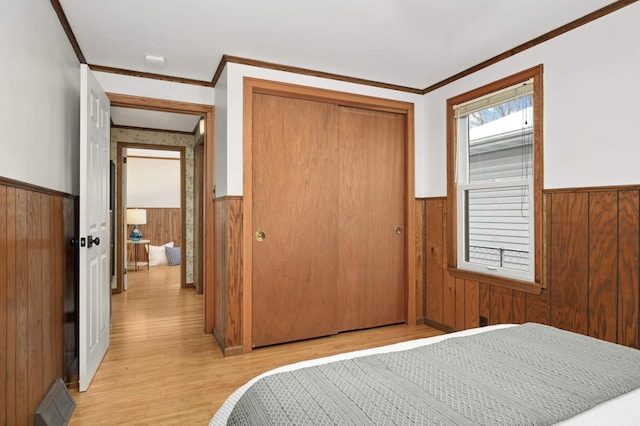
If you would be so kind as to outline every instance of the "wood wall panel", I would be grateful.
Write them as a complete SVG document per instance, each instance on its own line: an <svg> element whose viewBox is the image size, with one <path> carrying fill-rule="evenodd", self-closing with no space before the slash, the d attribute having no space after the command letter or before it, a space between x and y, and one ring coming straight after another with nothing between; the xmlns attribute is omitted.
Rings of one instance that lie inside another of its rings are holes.
<svg viewBox="0 0 640 426"><path fill-rule="evenodd" d="M425 296L424 292L425 286L425 251L426 247L425 234L425 200L416 200L415 207L415 218L416 246L415 251L416 255L415 266L416 269L415 274L416 279L415 283L416 317L417 323L424 323L425 315Z"/></svg>
<svg viewBox="0 0 640 426"><path fill-rule="evenodd" d="M613 342L617 341L617 277L618 204L616 191L608 191L606 192L597 192L589 194L589 250L588 255L589 263L589 285L588 289L589 305L589 325L588 334L593 337Z"/></svg>
<svg viewBox="0 0 640 426"><path fill-rule="evenodd" d="M225 355L242 353L242 199L238 197L227 197L214 200L216 242L215 253L215 269L214 291L215 295L214 316L214 335Z"/></svg>
<svg viewBox="0 0 640 426"><path fill-rule="evenodd" d="M76 264L76 259L69 259L69 255L75 256L75 250L69 250L66 235L75 232L77 200L60 195L45 193L34 189L0 184L0 342L0 424L33 424L33 413L56 377L65 377L64 350L65 329L64 304L69 279L75 288L74 275L68 273L67 263ZM67 229L66 207L71 207L71 230ZM77 346L74 336L71 350L77 357ZM71 308L70 316L76 312Z"/></svg>
<svg viewBox="0 0 640 426"><path fill-rule="evenodd" d="M143 235L143 239L149 239L151 245L159 246L172 241L174 242L174 247L183 247L182 228L182 214L180 208L157 208L135 207L128 208L144 208L147 212L147 224L138 225ZM127 253L128 261L130 263L135 262L135 253L130 245ZM145 249L139 249L139 261L148 261L148 255ZM132 228L129 224L127 231L129 234Z"/></svg>
<svg viewBox="0 0 640 426"><path fill-rule="evenodd" d="M8 299L7 264L7 199L7 188L0 185L0 313L4 313L0 317L0 367L7 367L8 349L1 349L7 347L7 330L8 314L7 310L8 306L7 297ZM8 424L6 418L7 387L5 370L2 368L0 372L0 424L4 425Z"/></svg>
<svg viewBox="0 0 640 426"><path fill-rule="evenodd" d="M425 208L426 248L426 286L425 290L426 296L426 318L438 322L443 323L443 310L444 306L455 306L455 299L451 298L449 293L446 303L443 297L443 224L443 202L439 200L432 201L428 200ZM454 325L449 320L449 325ZM450 308L446 310L450 313Z"/></svg>
<svg viewBox="0 0 640 426"><path fill-rule="evenodd" d="M478 326L468 318L486 317L490 324L509 322L538 322L616 342L635 348L640 347L640 192L637 188L619 187L550 191L544 194L544 255L545 287L539 295L501 288L482 282L477 283L477 298L471 289L472 281L455 280L454 304L445 304L446 281L450 278L445 264L441 266L442 282L434 269L439 261L429 260L430 248L425 252L426 262L432 269L425 277L426 291L427 307L442 314L443 322L429 317L434 325L440 324L444 330L466 328ZM446 203L441 198L425 199L425 206L431 206L431 211L437 211L442 205L442 215L446 218ZM452 324L443 323L445 318L453 318ZM443 239L447 235L443 222ZM443 288L441 295L433 290ZM427 299L434 293L436 297L432 300ZM444 239L441 246L446 247Z"/></svg>
<svg viewBox="0 0 640 426"><path fill-rule="evenodd" d="M479 282L466 280L465 283L465 316L464 329L474 328L479 327Z"/></svg>
<svg viewBox="0 0 640 426"><path fill-rule="evenodd" d="M53 286L55 279L52 273L52 257L55 257L52 237L54 236L51 226L51 212L53 201L52 197L45 196L41 196L41 235L40 244L42 280L41 303L42 339L41 348L47 348L52 352L51 356L42 356L42 383L52 382L55 378L53 367L57 354L53 354L55 329L52 326L54 321L42 321L45 318L53 318L53 306L49 301L53 302L55 290Z"/></svg>
<svg viewBox="0 0 640 426"><path fill-rule="evenodd" d="M480 308L480 284L476 281L465 280L460 278L452 278L452 281L455 282L455 323L451 326L457 330L462 330L470 328L474 328L479 326Z"/></svg>
<svg viewBox="0 0 640 426"><path fill-rule="evenodd" d="M552 195L552 204L553 214L551 218L552 235L551 239L550 278L553 289L551 294L552 312L552 324L560 328L582 334L587 334L588 306L588 251L589 247L588 212L588 203L589 195L585 193L558 193Z"/></svg>
<svg viewBox="0 0 640 426"><path fill-rule="evenodd" d="M11 398L10 395L17 395L18 390L16 381L17 371L16 349L17 347L17 286L16 237L16 188L3 186L6 190L6 275L6 283L7 295L5 308L7 321L6 324L6 380L6 424L17 424L16 398Z"/></svg>
<svg viewBox="0 0 640 426"><path fill-rule="evenodd" d="M522 323L526 322L526 317L527 313L526 308L526 294L522 292L517 291L513 291L513 323Z"/></svg>
<svg viewBox="0 0 640 426"><path fill-rule="evenodd" d="M551 293L549 289L544 289L540 295L536 295L526 294L525 299L526 313L525 322L535 322L550 325L551 323L551 306L550 295Z"/></svg>
<svg viewBox="0 0 640 426"><path fill-rule="evenodd" d="M217 340L223 351L225 347L226 325L225 320L228 308L226 279L227 269L229 267L226 254L227 250L227 235L225 223L226 219L226 202L224 199L214 201L215 232L217 237L215 241L215 253L216 257L214 271L215 271L214 286L215 301L214 306L214 325L213 330Z"/></svg>
<svg viewBox="0 0 640 426"><path fill-rule="evenodd" d="M639 326L638 322L639 312L639 290L640 283L639 279L640 269L640 195L639 191L620 191L618 206L619 215L618 242L618 316L618 343L635 348L639 348Z"/></svg>
<svg viewBox="0 0 640 426"><path fill-rule="evenodd" d="M480 283L479 288L479 316L483 317L488 321L491 316L490 295L490 286L484 283Z"/></svg>
<svg viewBox="0 0 640 426"><path fill-rule="evenodd" d="M15 283L16 291L16 344L15 348L16 370L16 395L22 396L15 399L16 413L16 420L18 424L29 424L28 401L29 390L28 383L28 315L29 311L28 296L28 253L27 234L28 230L27 221L27 199L29 192L18 188L16 195L15 247L16 277Z"/></svg>
<svg viewBox="0 0 640 426"><path fill-rule="evenodd" d="M465 279L455 278L455 289L454 293L455 297L455 307L453 311L455 315L455 322L453 325L456 330L463 330L465 327Z"/></svg>
<svg viewBox="0 0 640 426"><path fill-rule="evenodd" d="M490 301L491 311L489 319L489 324L513 323L513 290L495 286L491 286L490 291Z"/></svg>
<svg viewBox="0 0 640 426"><path fill-rule="evenodd" d="M28 395L28 407L37 406L42 396L40 392L43 386L43 377L42 364L43 358L42 337L43 333L42 314L42 297L44 290L44 286L42 274L42 252L41 248L42 238L42 211L41 194L33 192L28 192L28 213L27 253L28 265L28 302L27 349Z"/></svg>
<svg viewBox="0 0 640 426"><path fill-rule="evenodd" d="M447 204L445 200L438 201L442 204L442 221L443 225L442 242L442 265L443 305L443 324L453 327L454 326L455 316L453 312L449 312L456 307L454 307L454 302L456 295L456 278L452 276L448 271L447 258L446 254L448 249L447 246Z"/></svg>

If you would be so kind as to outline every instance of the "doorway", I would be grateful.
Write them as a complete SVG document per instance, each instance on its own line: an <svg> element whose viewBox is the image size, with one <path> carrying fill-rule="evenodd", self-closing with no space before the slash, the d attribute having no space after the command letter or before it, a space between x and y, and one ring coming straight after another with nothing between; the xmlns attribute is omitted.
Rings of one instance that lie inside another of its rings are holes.
<svg viewBox="0 0 640 426"><path fill-rule="evenodd" d="M200 115L203 119L202 155L203 159L201 192L202 196L202 211L201 254L193 258L201 258L202 262L197 268L202 271L202 283L199 287L204 296L204 333L211 333L213 329L213 307L214 297L213 292L214 236L214 212L213 205L214 183L214 107L209 105L197 104L109 93L107 94L113 107L122 107L153 111L161 111ZM116 256L116 284L114 292L123 292L124 258L121 245L118 245ZM121 233L123 229L123 216L118 214L116 228Z"/></svg>
<svg viewBox="0 0 640 426"><path fill-rule="evenodd" d="M179 266L180 271L180 288L188 287L187 276L192 283L192 272L188 269L191 265L186 262L187 254L192 251L191 235L187 235L187 228L193 228L194 217L186 214L186 147L122 142L117 142L117 159L118 177L116 214L122 221L124 229L120 229L116 238L117 248L122 251L126 266L123 281L123 290L127 290L129 274L161 265ZM138 231L137 241L129 236ZM146 133L160 136L163 132Z"/></svg>

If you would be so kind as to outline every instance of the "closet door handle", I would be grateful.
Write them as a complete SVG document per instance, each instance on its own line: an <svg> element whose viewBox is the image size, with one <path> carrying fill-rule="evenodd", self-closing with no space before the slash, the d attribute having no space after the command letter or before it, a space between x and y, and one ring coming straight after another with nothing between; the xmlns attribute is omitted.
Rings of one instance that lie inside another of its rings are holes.
<svg viewBox="0 0 640 426"><path fill-rule="evenodd" d="M264 241L266 239L266 235L264 231L260 231L260 230L255 233L255 239L260 242L260 241Z"/></svg>

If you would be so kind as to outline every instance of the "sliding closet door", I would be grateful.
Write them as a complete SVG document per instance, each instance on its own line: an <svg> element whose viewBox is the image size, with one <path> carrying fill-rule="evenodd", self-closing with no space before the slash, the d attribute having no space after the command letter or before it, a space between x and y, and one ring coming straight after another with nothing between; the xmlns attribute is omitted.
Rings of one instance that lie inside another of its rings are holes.
<svg viewBox="0 0 640 426"><path fill-rule="evenodd" d="M405 116L396 114L352 108L340 107L339 112L339 233L339 268L338 291L340 330L350 330L402 322L405 318L404 228L405 224L404 200L405 192Z"/></svg>
<svg viewBox="0 0 640 426"><path fill-rule="evenodd" d="M253 347L337 333L336 297L338 217L337 204L337 108L331 104L262 94L253 94L253 233Z"/></svg>

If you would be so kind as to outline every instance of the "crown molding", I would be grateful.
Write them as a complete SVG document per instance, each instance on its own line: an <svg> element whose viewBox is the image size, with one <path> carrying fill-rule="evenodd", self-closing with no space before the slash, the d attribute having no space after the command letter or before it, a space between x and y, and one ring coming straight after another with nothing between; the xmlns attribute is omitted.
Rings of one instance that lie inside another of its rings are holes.
<svg viewBox="0 0 640 426"><path fill-rule="evenodd" d="M619 0L617 1L553 30L504 52L432 85L426 88L421 92L424 94L431 92L458 80L522 52L591 22L632 4L639 0Z"/></svg>
<svg viewBox="0 0 640 426"><path fill-rule="evenodd" d="M82 64L86 64L86 60L82 51L68 21L60 3L59 0L50 0L51 4L55 11L62 26L73 49L77 57L78 61Z"/></svg>
<svg viewBox="0 0 640 426"><path fill-rule="evenodd" d="M415 88L370 80L303 68L257 60L227 55L223 55L215 74L212 83L215 86L223 70L227 63L234 63L288 72L341 81L357 84L417 94L422 94L422 90Z"/></svg>
<svg viewBox="0 0 640 426"><path fill-rule="evenodd" d="M201 80L170 76L91 64L88 66L94 71L118 74L209 87L215 87L227 63L234 63L335 80L417 94L426 94L522 52L630 5L639 0L619 0L584 16L506 51L442 80L423 89L418 89L405 86L386 83L309 69L228 55L223 55L210 82ZM59 20L80 63L85 64L87 63L82 51L60 4L59 0L50 0Z"/></svg>
<svg viewBox="0 0 640 426"><path fill-rule="evenodd" d="M129 76L152 79L174 82L185 84L195 85L209 87L213 87L211 82L202 80L192 79L172 76L154 73L130 70L120 68L104 66L93 64L87 64L92 71L110 73Z"/></svg>

